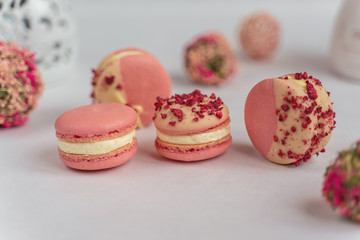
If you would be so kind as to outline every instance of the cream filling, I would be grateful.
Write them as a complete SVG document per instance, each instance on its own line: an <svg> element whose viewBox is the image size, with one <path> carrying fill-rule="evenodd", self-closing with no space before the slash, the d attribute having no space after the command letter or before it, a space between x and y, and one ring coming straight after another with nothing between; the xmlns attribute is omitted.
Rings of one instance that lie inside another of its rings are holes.
<svg viewBox="0 0 360 240"><path fill-rule="evenodd" d="M102 154L110 152L122 147L132 142L134 137L135 137L135 130L133 131L120 137L112 139L99 141L95 142L80 143L68 142L58 139L58 145L59 149L66 153L91 155Z"/></svg>
<svg viewBox="0 0 360 240"><path fill-rule="evenodd" d="M217 141L225 137L230 134L230 125L228 125L223 128L210 132L197 134L189 135L171 135L165 134L157 130L157 137L162 141L175 144L185 144L183 145L192 144L200 144Z"/></svg>

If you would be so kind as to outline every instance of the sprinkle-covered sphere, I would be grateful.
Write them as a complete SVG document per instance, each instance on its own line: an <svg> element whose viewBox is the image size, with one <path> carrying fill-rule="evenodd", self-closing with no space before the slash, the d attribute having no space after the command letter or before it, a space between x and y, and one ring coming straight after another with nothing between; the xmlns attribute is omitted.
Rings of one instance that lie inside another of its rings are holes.
<svg viewBox="0 0 360 240"><path fill-rule="evenodd" d="M334 209L339 209L341 214L350 217L351 219L360 223L360 140L349 149L341 151L335 161L326 169L322 191L323 196Z"/></svg>
<svg viewBox="0 0 360 240"><path fill-rule="evenodd" d="M21 125L27 122L29 114L36 108L38 99L43 89L43 83L40 74L37 69L34 54L25 49L18 48L16 43L10 43L0 42L0 127L5 128Z"/></svg>
<svg viewBox="0 0 360 240"><path fill-rule="evenodd" d="M230 79L236 72L238 67L238 63L229 43L226 38L219 33L215 32L211 32L202 35L197 38L188 45L185 52L185 67L190 78L194 81L204 84L213 85L222 83Z"/></svg>
<svg viewBox="0 0 360 240"><path fill-rule="evenodd" d="M277 20L271 15L267 13L258 13L252 15L245 19L240 27L239 36L239 41L241 45L244 52L249 56L254 59L262 59L269 58L275 52L278 47L280 40L280 26Z"/></svg>

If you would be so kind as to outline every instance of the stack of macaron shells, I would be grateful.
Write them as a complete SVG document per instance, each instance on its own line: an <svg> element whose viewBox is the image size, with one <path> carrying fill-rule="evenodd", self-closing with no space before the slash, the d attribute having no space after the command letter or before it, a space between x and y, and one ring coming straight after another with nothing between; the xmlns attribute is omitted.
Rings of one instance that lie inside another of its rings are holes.
<svg viewBox="0 0 360 240"><path fill-rule="evenodd" d="M126 48L114 52L104 58L99 65L97 69L93 70L94 75L92 81L93 91L91 95L95 102L116 102L128 105L135 109L138 115L138 127L146 126L151 123L154 112L153 104L158 96L166 98L170 96L171 92L171 81L169 75L158 60L151 54L143 50L135 48Z"/></svg>
<svg viewBox="0 0 360 240"><path fill-rule="evenodd" d="M270 161L280 164L288 164L293 163L297 165L301 162L306 162L313 155L323 151L330 138L335 125L332 103L329 98L330 93L325 90L320 81L304 72L300 73L290 74L280 77L264 80L258 83L250 92L247 98L245 106L245 122L248 134L255 147Z"/></svg>
<svg viewBox="0 0 360 240"><path fill-rule="evenodd" d="M79 107L68 111L59 116L55 123L56 135L58 139L58 147L60 159L68 166L75 169L84 170L96 170L110 168L123 164L131 158L137 150L137 141L135 135L135 129L137 125L137 117L136 113L132 108L122 104L116 103L98 103Z"/></svg>
<svg viewBox="0 0 360 240"><path fill-rule="evenodd" d="M202 94L198 89L189 94L175 95L167 99L158 98L155 104L155 110L154 123L157 130L157 137L155 141L155 145L158 152L162 155L170 159L184 161L194 161L208 159L219 155L223 153L231 146L232 140L230 133L230 121L228 108L222 101L213 94L209 96Z"/></svg>

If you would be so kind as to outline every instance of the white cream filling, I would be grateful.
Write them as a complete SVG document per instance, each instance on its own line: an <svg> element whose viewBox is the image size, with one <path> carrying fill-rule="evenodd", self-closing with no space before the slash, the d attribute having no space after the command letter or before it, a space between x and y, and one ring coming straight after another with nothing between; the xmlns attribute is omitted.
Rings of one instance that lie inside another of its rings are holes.
<svg viewBox="0 0 360 240"><path fill-rule="evenodd" d="M135 137L135 130L133 131L120 137L112 139L99 141L95 142L81 143L68 142L58 139L58 146L62 151L66 153L77 154L84 154L89 155L102 154L110 152L122 147L132 142L134 137Z"/></svg>
<svg viewBox="0 0 360 240"><path fill-rule="evenodd" d="M230 125L228 125L223 128L210 132L197 134L189 135L171 135L165 134L157 130L157 137L162 141L175 144L200 144L217 141L225 137L230 134Z"/></svg>

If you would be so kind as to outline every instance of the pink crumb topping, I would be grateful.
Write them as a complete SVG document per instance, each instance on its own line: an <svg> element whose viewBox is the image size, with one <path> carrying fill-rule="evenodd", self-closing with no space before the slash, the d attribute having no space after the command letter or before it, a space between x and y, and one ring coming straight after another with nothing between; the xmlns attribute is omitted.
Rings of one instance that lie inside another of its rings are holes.
<svg viewBox="0 0 360 240"><path fill-rule="evenodd" d="M35 55L26 49L21 49L14 43L10 43L0 42L0 102L0 127L5 128L21 125L27 122L29 114L36 108L38 99L43 89L43 84L40 75L37 70L35 62Z"/></svg>

